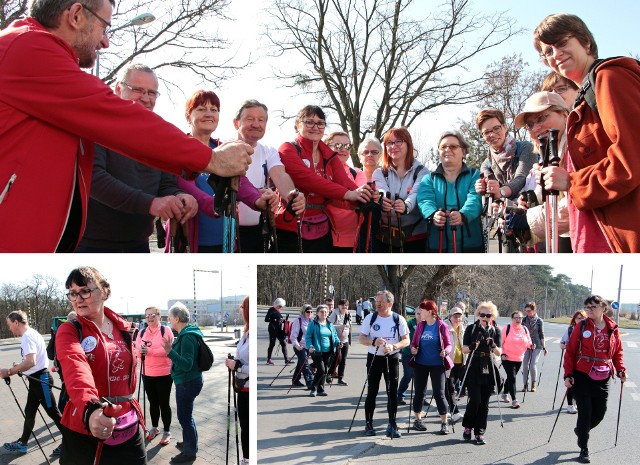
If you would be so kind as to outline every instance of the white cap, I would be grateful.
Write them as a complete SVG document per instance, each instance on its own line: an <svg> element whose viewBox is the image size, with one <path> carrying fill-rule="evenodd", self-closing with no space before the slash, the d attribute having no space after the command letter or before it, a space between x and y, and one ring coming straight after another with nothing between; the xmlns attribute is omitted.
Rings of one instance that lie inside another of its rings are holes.
<svg viewBox="0 0 640 465"><path fill-rule="evenodd" d="M568 111L570 111L565 101L560 95L553 92L541 91L543 92L538 92L530 96L525 103L524 109L515 117L515 125L517 129L524 127L526 124L526 119L528 115L538 113L548 109L552 106L558 106Z"/></svg>

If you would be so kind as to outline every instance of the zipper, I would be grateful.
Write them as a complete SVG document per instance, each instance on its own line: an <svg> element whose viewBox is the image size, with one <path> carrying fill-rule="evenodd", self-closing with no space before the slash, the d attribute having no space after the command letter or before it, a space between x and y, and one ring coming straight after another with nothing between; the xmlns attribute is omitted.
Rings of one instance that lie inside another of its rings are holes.
<svg viewBox="0 0 640 465"><path fill-rule="evenodd" d="M16 173L12 174L7 183L5 187L0 194L0 203L1 205L5 197L8 193L12 185L15 181L17 177Z"/></svg>

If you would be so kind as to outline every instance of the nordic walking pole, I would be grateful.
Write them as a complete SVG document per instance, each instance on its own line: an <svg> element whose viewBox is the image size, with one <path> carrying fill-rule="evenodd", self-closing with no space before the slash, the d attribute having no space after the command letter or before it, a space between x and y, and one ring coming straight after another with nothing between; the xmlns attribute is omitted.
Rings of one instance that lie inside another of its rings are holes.
<svg viewBox="0 0 640 465"><path fill-rule="evenodd" d="M49 427L49 426L40 410L40 404L38 404L38 406L37 411L42 420L46 427L50 435L54 442L56 441L56 440L52 432ZM26 382L23 377L19 374L26 389L29 391L29 388ZM33 378L31 379L37 380L37 378ZM49 385L49 383L42 383L45 384Z"/></svg>
<svg viewBox="0 0 640 465"><path fill-rule="evenodd" d="M229 463L229 458L230 436L231 409L231 392L232 374L231 370L228 370L228 388L227 423L226 447L226 465L230 464Z"/></svg>
<svg viewBox="0 0 640 465"><path fill-rule="evenodd" d="M17 399L13 390L11 386L11 381L10 377L6 377L8 378L5 378L5 382L9 388L16 403L24 419L25 418L26 418L23 410ZM42 453L45 457L46 462L50 465L50 462L41 445L33 430L32 431L31 433Z"/></svg>
<svg viewBox="0 0 640 465"><path fill-rule="evenodd" d="M460 394L464 391L464 387L465 383L472 360L476 350L477 350L477 344L476 346L472 351L467 363L464 376L462 382L457 398L457 402L459 402L460 398Z"/></svg>
<svg viewBox="0 0 640 465"><path fill-rule="evenodd" d="M552 410L555 410L555 403L556 399L559 380L560 371L562 366L563 359L564 349L565 348L561 349L561 353L559 365L558 370L556 385L555 389L553 402L552 406Z"/></svg>
<svg viewBox="0 0 640 465"><path fill-rule="evenodd" d="M146 392L144 380L144 376L146 375L145 364L145 354L141 354L141 376L140 374L142 384L143 408L143 412L145 423L146 428L147 411L146 413ZM143 341L144 345L147 346L151 345L151 341ZM140 393L139 391L138 396L139 398ZM145 431L145 437L147 432ZM139 388L140 390L140 385Z"/></svg>
<svg viewBox="0 0 640 465"><path fill-rule="evenodd" d="M529 379L530 375L530 370L533 357L533 349L527 349L527 351L529 355L529 360L527 368L525 383L523 397L522 403L524 403L525 402L526 394L528 390Z"/></svg>
<svg viewBox="0 0 640 465"><path fill-rule="evenodd" d="M294 356L295 356L295 352L294 354L291 358L287 361L283 367L273 380L272 379L271 383L268 385L271 386L288 366L289 363L292 362ZM293 371L292 369L291 371Z"/></svg>
<svg viewBox="0 0 640 465"><path fill-rule="evenodd" d="M621 385L619 401L617 418L616 431L614 446L615 447L617 446L617 442L619 429L620 414L621 410L622 394L623 390L624 382L621 381Z"/></svg>
<svg viewBox="0 0 640 465"><path fill-rule="evenodd" d="M389 239L389 253L393 253L392 229L391 220L391 211L390 209L387 213L387 224ZM390 202L391 200L391 194L388 190L386 193L386 197Z"/></svg>
<svg viewBox="0 0 640 465"><path fill-rule="evenodd" d="M409 413L409 417L407 430L407 434L409 434L411 422L412 407L413 401L413 394L414 374L412 374L411 381L410 394Z"/></svg>
<svg viewBox="0 0 640 465"><path fill-rule="evenodd" d="M401 222L401 214L396 211L396 217L398 225L400 242L400 253L404 253L404 233L402 229ZM400 199L399 194L395 194L395 200L399 200Z"/></svg>
<svg viewBox="0 0 640 465"><path fill-rule="evenodd" d="M496 390L496 399L498 404L498 408L500 417L501 427L504 428L503 419L501 411L500 399L499 398L499 393L501 390L498 385L497 378L495 371L495 365L494 358L493 349L490 348L490 352L491 366L492 377Z"/></svg>
<svg viewBox="0 0 640 465"><path fill-rule="evenodd" d="M389 392L390 394L389 379L390 375L389 368L389 360L388 355L389 354L385 355L386 368L385 379L385 385L386 389L387 399L391 399L390 398ZM390 436L391 440L393 440L393 431L392 429Z"/></svg>
<svg viewBox="0 0 640 465"><path fill-rule="evenodd" d="M304 361L301 365L299 370L298 371L295 375L287 393L287 396L291 390L293 386L295 381L299 379L301 372L306 364L311 354L308 351L308 354Z"/></svg>
<svg viewBox="0 0 640 465"><path fill-rule="evenodd" d="M538 377L538 383L537 381L538 386L540 385L541 377L543 372L544 364L546 357L546 355L544 350L543 348L542 354L543 358L540 370Z"/></svg>
<svg viewBox="0 0 640 465"><path fill-rule="evenodd" d="M240 464L239 439L238 421L237 400L237 394L234 388L233 396L234 414L235 432L237 463ZM235 380L235 372L231 370L229 372L232 376L232 383L234 387L236 385ZM228 355L228 359L234 360L234 356L229 353Z"/></svg>
<svg viewBox="0 0 640 465"><path fill-rule="evenodd" d="M105 405L103 409L103 415L109 417L113 417L113 413L114 406L109 400L104 397L101 397L100 400ZM104 444L104 440L99 440L97 446L93 465L99 465Z"/></svg>
<svg viewBox="0 0 640 465"><path fill-rule="evenodd" d="M380 346L376 346L376 348L372 360L371 364L368 369L366 377L358 403L355 411L350 425L348 431L349 432L351 431L356 415L366 387L369 377L371 368L375 360L375 356L377 355L378 350Z"/></svg>
<svg viewBox="0 0 640 465"><path fill-rule="evenodd" d="M561 403L555 420L549 437L548 442L549 443L551 439L554 430L563 407L565 399L566 399L568 391L568 389L566 389Z"/></svg>
<svg viewBox="0 0 640 465"><path fill-rule="evenodd" d="M44 381L21 372L18 372L17 375L21 377L25 377L28 379L36 381L42 384L51 388L56 389L62 391L62 388L59 387L51 383L44 382Z"/></svg>

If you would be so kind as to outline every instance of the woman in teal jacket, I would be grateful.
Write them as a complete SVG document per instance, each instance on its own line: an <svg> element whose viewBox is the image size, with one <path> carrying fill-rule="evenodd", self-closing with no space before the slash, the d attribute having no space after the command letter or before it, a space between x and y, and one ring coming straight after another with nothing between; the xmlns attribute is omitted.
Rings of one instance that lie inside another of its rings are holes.
<svg viewBox="0 0 640 465"><path fill-rule="evenodd" d="M334 364L332 355L339 353L337 349L342 347L334 326L327 320L328 312L328 307L325 305L319 305L316 310L316 318L308 324L306 334L306 345L311 355L316 370L315 375L310 387L310 396L327 396L324 387L327 372L331 369Z"/></svg>
<svg viewBox="0 0 640 465"><path fill-rule="evenodd" d="M467 167L463 161L468 152L468 144L459 132L451 130L444 133L439 138L438 151L441 162L435 171L425 175L420 183L417 196L417 203L419 209L428 222L428 231L427 252L484 252L480 215L482 207L480 195L476 193L475 182L481 177L478 170ZM455 244L453 239L454 231L456 237Z"/></svg>
<svg viewBox="0 0 640 465"><path fill-rule="evenodd" d="M182 303L178 302L170 308L168 318L173 330L178 331L178 336L174 339L173 344L169 340L164 340L164 347L165 351L172 362L171 373L176 389L176 402L178 419L183 431L183 440L175 445L183 451L171 459L171 463L182 463L194 461L198 450L198 436L195 421L193 417L193 408L195 399L201 392L203 385L203 376L198 367L197 359L199 351L199 340L203 335L197 326L189 323L190 319L190 312Z"/></svg>

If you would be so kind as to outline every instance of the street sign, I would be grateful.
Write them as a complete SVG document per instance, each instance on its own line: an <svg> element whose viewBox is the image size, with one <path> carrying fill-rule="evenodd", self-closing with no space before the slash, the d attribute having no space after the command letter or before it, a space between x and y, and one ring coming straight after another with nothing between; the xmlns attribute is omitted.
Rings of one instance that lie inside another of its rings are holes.
<svg viewBox="0 0 640 465"><path fill-rule="evenodd" d="M615 301L611 304L612 309L617 310L619 309L619 302Z"/></svg>

